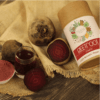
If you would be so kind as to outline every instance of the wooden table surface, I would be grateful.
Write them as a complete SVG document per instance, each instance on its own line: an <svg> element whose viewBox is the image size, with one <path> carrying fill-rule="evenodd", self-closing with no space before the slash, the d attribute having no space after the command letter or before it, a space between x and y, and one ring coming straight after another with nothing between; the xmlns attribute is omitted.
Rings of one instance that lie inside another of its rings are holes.
<svg viewBox="0 0 100 100"><path fill-rule="evenodd" d="M90 83L86 80L80 77L78 78L65 78L61 75L60 74L56 74L56 75L53 79L52 78L49 82L42 90L37 93L36 93L33 95L31 95L23 97L12 97L11 95L5 94L0 94L0 100L99 100L99 85L94 85ZM1 0L0 5L2 2ZM8 2L9 4L10 0Z"/></svg>
<svg viewBox="0 0 100 100"><path fill-rule="evenodd" d="M0 100L99 100L99 85L94 85L90 83L86 80L80 77L78 78L65 78L61 75L60 74L56 74L56 76L52 79L50 79L48 83L42 90L38 92L33 95L31 95L23 97L13 97L9 95L5 94L0 94Z"/></svg>

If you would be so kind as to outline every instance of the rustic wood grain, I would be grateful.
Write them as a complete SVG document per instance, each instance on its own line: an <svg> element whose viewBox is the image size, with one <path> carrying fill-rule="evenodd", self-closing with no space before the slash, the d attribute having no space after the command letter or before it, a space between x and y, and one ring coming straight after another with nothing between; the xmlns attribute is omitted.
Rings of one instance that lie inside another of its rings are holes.
<svg viewBox="0 0 100 100"><path fill-rule="evenodd" d="M99 100L99 85L94 85L90 83L86 80L80 77L78 78L69 79L65 78L61 75L60 74L56 74L56 76L52 79L50 79L47 85L41 90L33 95L22 97L13 97L9 95L5 94L0 94L0 100Z"/></svg>

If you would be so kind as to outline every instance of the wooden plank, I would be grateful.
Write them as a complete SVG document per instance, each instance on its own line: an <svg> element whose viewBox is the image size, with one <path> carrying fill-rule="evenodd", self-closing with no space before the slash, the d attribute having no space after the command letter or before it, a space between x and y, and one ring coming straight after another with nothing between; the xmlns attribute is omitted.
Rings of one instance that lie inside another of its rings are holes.
<svg viewBox="0 0 100 100"><path fill-rule="evenodd" d="M70 78L68 79L63 77L62 75L58 74L57 73L56 77L52 78L54 79L49 80L48 84L41 90L33 95L22 97L13 97L9 95L0 94L0 100L99 100L99 85L94 85L90 83L86 80L80 77L78 78L72 78L74 79Z"/></svg>

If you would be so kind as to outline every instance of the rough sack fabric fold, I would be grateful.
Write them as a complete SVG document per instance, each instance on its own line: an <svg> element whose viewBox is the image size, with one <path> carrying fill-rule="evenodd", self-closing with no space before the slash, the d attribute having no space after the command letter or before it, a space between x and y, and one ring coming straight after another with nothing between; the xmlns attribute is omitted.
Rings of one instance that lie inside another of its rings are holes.
<svg viewBox="0 0 100 100"><path fill-rule="evenodd" d="M53 70L54 71L63 75L67 78L75 78L80 76L86 79L90 82L94 84L99 84L99 74L100 70L99 69L99 64L96 68L85 71L81 71L79 70L75 60L73 57L71 58L70 62L62 66L55 65L47 56L46 51L46 46L44 47L40 47L33 44L29 41L28 36L28 28L30 23L31 23L35 16L46 16L50 18L54 24L56 31L57 36L55 37L61 37L62 30L57 14L60 9L71 1L70 0L54 1L40 1L25 0L21 1L14 1L8 4L4 3L0 6L0 45L3 45L4 42L11 39L14 39L20 42L24 45L33 47L37 53L48 76L53 78L54 76ZM24 81L20 79L15 76L15 77L11 79L8 83L1 85L0 86L0 91L1 93L10 94L14 96L23 96L33 94L33 92L29 91L25 86L23 82ZM90 8L96 19L97 23L99 23L99 1L88 1Z"/></svg>

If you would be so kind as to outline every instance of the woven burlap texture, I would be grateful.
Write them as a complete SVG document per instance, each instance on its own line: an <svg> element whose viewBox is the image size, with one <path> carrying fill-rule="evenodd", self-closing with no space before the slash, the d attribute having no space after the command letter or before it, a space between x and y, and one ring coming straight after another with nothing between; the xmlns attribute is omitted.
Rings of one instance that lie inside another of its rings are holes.
<svg viewBox="0 0 100 100"><path fill-rule="evenodd" d="M8 4L4 3L0 6L0 45L3 45L4 42L11 39L16 40L20 42L24 45L33 47L35 51L36 51L39 57L48 76L52 78L54 77L54 75L53 71L57 71L56 72L61 74L65 76L63 77L70 78L75 78L80 76L86 79L90 82L94 84L99 84L99 64L96 68L85 71L80 71L78 67L74 58L73 56L70 61L70 62L62 66L55 65L47 56L46 51L46 46L44 47L40 47L33 44L29 41L28 36L28 29L29 25L36 16L45 16L49 17L52 21L56 29L56 32L57 36L55 37L61 37L60 34L62 33L62 29L58 18L57 14L60 9L71 1L61 0L63 1L32 1L26 0L24 1L14 1ZM8 83L1 85L0 86L0 92L6 94L6 93L15 96L22 96L29 95L34 93L27 89L23 82L23 80L18 78L19 77L14 76ZM88 3L92 12L95 16L97 23L99 23L99 1L88 1Z"/></svg>

